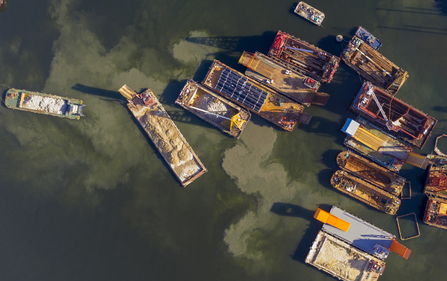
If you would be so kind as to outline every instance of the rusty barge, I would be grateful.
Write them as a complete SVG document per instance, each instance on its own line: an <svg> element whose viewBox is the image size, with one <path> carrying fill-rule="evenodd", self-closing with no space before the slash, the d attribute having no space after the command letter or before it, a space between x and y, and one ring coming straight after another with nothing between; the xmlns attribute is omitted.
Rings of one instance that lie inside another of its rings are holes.
<svg viewBox="0 0 447 281"><path fill-rule="evenodd" d="M317 92L321 83L303 74L294 72L279 63L273 58L267 56L259 52L253 53L249 53L244 51L238 62L247 67L245 74L261 83L278 91L282 94L306 106L310 106L310 104L321 105L325 106L330 96L326 93Z"/></svg>
<svg viewBox="0 0 447 281"><path fill-rule="evenodd" d="M265 86L253 79L242 74L217 60L214 60L207 74L202 82L202 84L214 90L222 96L260 116L278 126L288 131L293 131L295 125L298 123L308 124L312 116L303 113L304 107L300 104L282 95L278 92L270 88Z"/></svg>
<svg viewBox="0 0 447 281"><path fill-rule="evenodd" d="M188 80L182 90L175 102L177 104L216 127L222 131L236 138L239 138L251 117L251 115L249 111L229 101L215 93L211 90L192 80Z"/></svg>
<svg viewBox="0 0 447 281"><path fill-rule="evenodd" d="M332 186L338 190L348 195L361 201L366 204L386 213L391 215L395 215L401 204L400 199L390 193L383 190L369 183L346 172L342 170L337 170L332 176L330 181Z"/></svg>
<svg viewBox="0 0 447 281"><path fill-rule="evenodd" d="M339 65L340 58L332 55L319 48L291 35L281 31L278 32L269 51L268 56L279 59L281 63L293 71L304 74L324 83L328 83L332 80L333 76Z"/></svg>
<svg viewBox="0 0 447 281"><path fill-rule="evenodd" d="M343 170L380 188L396 196L400 195L404 186L406 182L406 179L387 169L375 163L352 152L342 151L337 155L336 160L339 167Z"/></svg>
<svg viewBox="0 0 447 281"><path fill-rule="evenodd" d="M419 148L423 147L431 134L437 122L434 118L418 110L404 102L396 98L384 91L374 86L369 82L364 82L359 92L355 98L351 106L352 110L357 113L380 125L383 129L387 129L394 134L409 143Z"/></svg>
<svg viewBox="0 0 447 281"><path fill-rule="evenodd" d="M153 93L149 88L139 95L127 86L127 85L123 85L118 91L128 100L127 106L138 121L173 172L184 187L186 186L205 173L207 170L177 127Z"/></svg>
<svg viewBox="0 0 447 281"><path fill-rule="evenodd" d="M341 58L347 65L361 76L375 85L389 92L390 94L395 95L409 76L407 71L405 71L393 63L368 44L355 35L348 44L341 54Z"/></svg>

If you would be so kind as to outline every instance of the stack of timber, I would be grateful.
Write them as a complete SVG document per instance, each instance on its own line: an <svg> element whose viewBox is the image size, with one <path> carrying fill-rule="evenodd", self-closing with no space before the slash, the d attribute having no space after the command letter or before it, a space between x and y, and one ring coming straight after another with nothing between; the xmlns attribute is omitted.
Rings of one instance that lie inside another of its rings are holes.
<svg viewBox="0 0 447 281"><path fill-rule="evenodd" d="M384 212L391 215L395 215L400 206L401 202L400 199L390 193L383 190L369 183L346 172L342 170L337 170L332 176L330 181L332 186L338 190L363 202L364 203Z"/></svg>
<svg viewBox="0 0 447 281"><path fill-rule="evenodd" d="M345 171L378 187L396 196L400 195L404 186L406 182L406 179L387 169L375 163L352 152L342 151L337 156L336 161L339 167Z"/></svg>
<svg viewBox="0 0 447 281"><path fill-rule="evenodd" d="M335 72L338 67L341 58L332 55L319 48L291 35L279 30L270 49L268 55L271 57L280 59L281 63L286 67L298 73L304 74L324 83L329 83L332 79Z"/></svg>
<svg viewBox="0 0 447 281"><path fill-rule="evenodd" d="M300 73L293 72L279 63L275 60L259 52L253 53L244 52L240 58L238 63L247 67L245 74L246 75L260 82L266 86L270 87L278 91L284 95L306 106L310 106L310 104L320 105L324 106L329 98L329 94L318 92L317 91L321 84L317 81Z"/></svg>
<svg viewBox="0 0 447 281"><path fill-rule="evenodd" d="M301 1L298 4L294 11L296 14L319 26L321 26L322 22L325 18L325 14L322 12L309 5L308 4Z"/></svg>
<svg viewBox="0 0 447 281"><path fill-rule="evenodd" d="M128 108L138 121L159 151L162 156L173 172L184 187L188 185L207 171L202 163L191 147L153 93L149 88L139 95L127 86L127 85L123 85L118 91L128 100Z"/></svg>
<svg viewBox="0 0 447 281"><path fill-rule="evenodd" d="M364 78L369 81L387 91L394 96L409 76L407 72L403 70L382 55L372 47L356 36L355 35L342 52L341 57L346 64Z"/></svg>
<svg viewBox="0 0 447 281"><path fill-rule="evenodd" d="M437 144L439 139L447 136L447 135L442 135L437 138L435 146L435 154L429 155L432 161L425 183L424 192L427 195L428 199L424 217L424 221L426 224L440 228L447 229L447 156L438 149Z"/></svg>
<svg viewBox="0 0 447 281"><path fill-rule="evenodd" d="M431 161L425 156L420 155L411 151L411 146L404 145L395 138L382 131L382 130L369 123L364 119L359 116L357 121L348 118L342 130L346 134L370 149L381 154L390 156L401 161L403 163L407 163L425 170ZM390 166L388 163L387 168Z"/></svg>
<svg viewBox="0 0 447 281"><path fill-rule="evenodd" d="M192 80L188 80L185 85L175 103L179 105L233 137L239 138L246 126L251 116L249 111L229 101L215 93L211 90Z"/></svg>
<svg viewBox="0 0 447 281"><path fill-rule="evenodd" d="M277 91L265 86L253 79L242 74L217 60L214 61L203 81L202 84L214 90L224 97L249 110L267 120L288 131L292 131L297 122L305 124L309 123L311 116L303 113L304 107L300 104L282 95Z"/></svg>
<svg viewBox="0 0 447 281"><path fill-rule="evenodd" d="M82 100L78 99L63 97L49 94L11 88L7 91L4 103L8 108L48 115L75 120L79 120L82 115L82 108L85 106Z"/></svg>
<svg viewBox="0 0 447 281"><path fill-rule="evenodd" d="M369 82L364 82L359 92L351 105L351 109L357 113L380 125L383 129L387 129L405 141L419 148L423 147L431 134L437 122L434 118L422 112L382 90L374 86Z"/></svg>

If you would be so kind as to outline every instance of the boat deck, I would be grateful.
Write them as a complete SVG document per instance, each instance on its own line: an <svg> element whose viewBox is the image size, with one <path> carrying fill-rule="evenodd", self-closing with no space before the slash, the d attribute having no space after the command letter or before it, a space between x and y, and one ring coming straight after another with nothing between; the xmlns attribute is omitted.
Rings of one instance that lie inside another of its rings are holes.
<svg viewBox="0 0 447 281"><path fill-rule="evenodd" d="M249 68L244 74L260 82L266 86L271 87L295 101L307 106L311 104L321 105L325 105L330 96L325 93L320 93L316 91L320 88L320 83L300 73L293 72L277 62L274 59L257 52L255 54L244 52L240 58L239 63ZM306 86L304 82L307 78L314 82L315 87L311 88Z"/></svg>
<svg viewBox="0 0 447 281"><path fill-rule="evenodd" d="M118 90L122 95L128 99L128 108L138 121L152 141L155 146L184 187L205 173L207 170L163 107L150 89L147 89L143 94L138 95L126 85Z"/></svg>
<svg viewBox="0 0 447 281"><path fill-rule="evenodd" d="M268 55L281 60L281 64L294 71L311 77L323 83L329 83L332 79L335 72L338 67L340 59L309 43L279 30L270 49Z"/></svg>
<svg viewBox="0 0 447 281"><path fill-rule="evenodd" d="M342 51L341 58L348 66L364 78L383 89L387 90L390 94L395 95L403 84L409 77L408 73L400 68L382 55L376 50L355 35L346 48Z"/></svg>
<svg viewBox="0 0 447 281"><path fill-rule="evenodd" d="M284 96L272 89L264 86L255 80L249 78L220 62L215 60L201 84L215 90L224 97L246 108L278 126L288 131L292 131L296 123L308 124L312 116L303 113L304 107L300 104Z"/></svg>
<svg viewBox="0 0 447 281"><path fill-rule="evenodd" d="M382 274L385 267L385 262L369 254L359 250L337 238L323 231L319 231L316 238L313 243L307 256L305 262L310 264L320 269L341 280L348 281L376 281ZM379 272L373 269L373 264L379 264L382 270Z"/></svg>
<svg viewBox="0 0 447 281"><path fill-rule="evenodd" d="M374 246L377 244L381 245L389 249L395 236L341 209L335 206L331 208L330 214L351 224L350 229L346 232L327 224L323 224L322 230L374 256Z"/></svg>
<svg viewBox="0 0 447 281"><path fill-rule="evenodd" d="M406 179L373 162L354 153L346 151L341 151L337 156L336 161L339 167L344 170L375 185L380 188L397 196L401 193L404 185L405 185Z"/></svg>
<svg viewBox="0 0 447 281"><path fill-rule="evenodd" d="M440 198L430 198L429 196L425 212L424 218L424 222L427 224L440 228L447 229L447 200Z"/></svg>
<svg viewBox="0 0 447 281"><path fill-rule="evenodd" d="M181 106L231 136L239 138L249 121L251 116L249 111L227 100L211 90L192 80L188 80L185 85L175 103ZM232 119L236 117L236 121Z"/></svg>

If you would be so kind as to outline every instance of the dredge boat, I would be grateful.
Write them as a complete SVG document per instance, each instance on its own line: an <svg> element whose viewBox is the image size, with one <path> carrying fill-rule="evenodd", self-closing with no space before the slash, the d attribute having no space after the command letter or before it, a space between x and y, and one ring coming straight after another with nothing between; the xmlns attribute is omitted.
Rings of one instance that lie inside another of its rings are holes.
<svg viewBox="0 0 447 281"><path fill-rule="evenodd" d="M79 120L82 115L82 108L86 105L83 105L83 101L78 99L57 96L49 94L16 89L12 88L7 91L5 100L5 104L8 108L26 111L36 113L71 119Z"/></svg>
<svg viewBox="0 0 447 281"><path fill-rule="evenodd" d="M322 12L305 3L301 1L298 4L294 11L295 13L313 23L319 26L321 25L326 15Z"/></svg>
<svg viewBox="0 0 447 281"><path fill-rule="evenodd" d="M258 52L252 53L244 52L240 58L238 63L247 67L245 74L246 75L258 81L264 85L272 88L278 91L282 94L306 106L310 106L310 104L325 105L329 99L329 95L325 93L317 92L318 88L320 87L320 83L317 81L300 73L293 72L277 62L277 59L272 58Z"/></svg>
<svg viewBox="0 0 447 281"><path fill-rule="evenodd" d="M364 83L352 104L351 109L355 112L363 116L380 125L383 129L387 129L405 141L419 148L423 147L437 123L437 120L420 111L380 89L374 86L369 81Z"/></svg>
<svg viewBox="0 0 447 281"><path fill-rule="evenodd" d="M361 26L360 25L355 34L355 35L373 48L373 49L378 50L382 45L382 43L375 37L369 32L364 28Z"/></svg>
<svg viewBox="0 0 447 281"><path fill-rule="evenodd" d="M139 95L127 86L127 85L123 85L118 91L129 101L127 105L132 114L133 114L159 151L161 155L165 160L179 180L184 187L186 186L205 173L207 170L192 149L173 121L164 109L161 104L150 89L148 89Z"/></svg>
<svg viewBox="0 0 447 281"><path fill-rule="evenodd" d="M224 97L247 109L278 126L288 131L292 131L297 122L305 124L309 123L311 116L303 113L304 107L288 98L282 95L276 91L263 85L254 79L247 77L217 60L214 61L203 81L202 84L214 90Z"/></svg>
<svg viewBox="0 0 447 281"><path fill-rule="evenodd" d="M332 176L330 181L332 186L338 190L359 200L373 207L386 213L391 215L395 215L400 206L401 202L400 199L390 193L383 190L371 184L348 173L342 170L337 170Z"/></svg>
<svg viewBox="0 0 447 281"><path fill-rule="evenodd" d="M282 65L291 70L311 77L323 83L329 83L332 79L335 72L338 67L340 60L341 59L330 54L319 48L291 35L279 30L268 53L270 57L279 59Z"/></svg>
<svg viewBox="0 0 447 281"><path fill-rule="evenodd" d="M439 139L447 136L447 135L442 135L437 137L435 145L435 154L429 155L432 161L425 184L424 191L428 198L424 217L424 221L426 224L440 228L447 229L447 156L438 149L437 144Z"/></svg>
<svg viewBox="0 0 447 281"><path fill-rule="evenodd" d="M346 134L370 149L375 152L392 157L399 160L403 163L407 163L425 170L431 161L426 157L411 151L411 147L400 142L395 138L383 132L383 131L367 122L367 121L359 116L356 121L348 118L342 130ZM390 166L388 163L386 166Z"/></svg>
<svg viewBox="0 0 447 281"><path fill-rule="evenodd" d="M400 68L382 55L376 50L357 36L354 36L345 49L342 51L341 58L347 65L361 76L375 85L387 91L392 95L396 94L403 84L409 77L408 73Z"/></svg>
<svg viewBox="0 0 447 281"><path fill-rule="evenodd" d="M192 80L188 80L182 90L175 103L179 105L233 137L239 138L246 126L251 116L250 112L248 110L244 109L220 96L209 89Z"/></svg>
<svg viewBox="0 0 447 281"><path fill-rule="evenodd" d="M396 196L400 195L404 186L406 182L406 179L373 162L354 153L346 151L341 151L337 156L336 161L338 165L341 169L378 187Z"/></svg>

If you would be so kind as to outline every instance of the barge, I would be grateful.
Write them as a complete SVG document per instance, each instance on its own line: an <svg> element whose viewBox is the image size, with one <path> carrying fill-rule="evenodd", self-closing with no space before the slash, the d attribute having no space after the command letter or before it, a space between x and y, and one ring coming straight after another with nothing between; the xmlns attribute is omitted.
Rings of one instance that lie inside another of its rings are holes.
<svg viewBox="0 0 447 281"><path fill-rule="evenodd" d="M277 58L284 66L295 72L304 74L324 83L328 83L332 80L333 76L339 65L340 58L332 55L319 48L291 35L281 31L278 32L269 51L268 55L273 58Z"/></svg>
<svg viewBox="0 0 447 281"><path fill-rule="evenodd" d="M386 129L407 142L419 148L423 147L427 141L437 122L434 118L418 110L404 102L396 98L384 91L374 86L369 82L364 82L359 92L355 98L351 106L352 110L357 113L380 125L384 129Z"/></svg>
<svg viewBox="0 0 447 281"><path fill-rule="evenodd" d="M321 105L325 106L330 96L326 93L317 92L321 83L303 74L294 72L279 63L275 59L258 52L254 53L243 52L243 53L239 60L239 63L247 67L245 74L261 83L278 91L282 94L306 106L310 106L310 104Z"/></svg>
<svg viewBox="0 0 447 281"><path fill-rule="evenodd" d="M422 169L426 169L431 160L426 157L411 151L411 147L402 143L395 138L382 131L381 129L369 123L364 119L359 116L356 121L348 118L348 119L342 129L342 131L363 145L367 147L372 151L377 152L383 155L386 155L399 160L403 163L407 163Z"/></svg>
<svg viewBox="0 0 447 281"><path fill-rule="evenodd" d="M11 88L6 92L5 103L6 107L13 109L48 115L76 120L79 120L81 116L85 116L81 113L84 106L82 100L78 99L63 97L49 94Z"/></svg>
<svg viewBox="0 0 447 281"><path fill-rule="evenodd" d="M424 188L424 192L428 198L424 216L424 223L438 228L447 229L447 156L438 149L438 140L443 137L446 137L447 135L442 135L437 137L434 150L436 154L430 155L432 163L429 169Z"/></svg>
<svg viewBox="0 0 447 281"><path fill-rule="evenodd" d="M342 51L341 58L347 65L361 76L375 85L383 89L384 89L392 95L395 95L409 76L407 72L400 68L382 55L376 50L357 36L354 36L345 49Z"/></svg>
<svg viewBox="0 0 447 281"><path fill-rule="evenodd" d="M361 26L360 25L355 34L357 37L361 39L370 46L374 49L377 50L382 46L382 43L374 36L364 28Z"/></svg>
<svg viewBox="0 0 447 281"><path fill-rule="evenodd" d="M305 262L343 281L376 281L383 273L386 266L385 262L363 251L358 250L357 248L325 232L320 230L310 249L309 253L306 257Z"/></svg>
<svg viewBox="0 0 447 281"><path fill-rule="evenodd" d="M322 22L323 21L325 17L324 13L305 3L301 1L298 4L294 11L294 13L319 26L321 26Z"/></svg>
<svg viewBox="0 0 447 281"><path fill-rule="evenodd" d="M406 179L375 163L352 152L342 151L337 155L336 160L337 163L340 168L356 177L360 178L396 196L400 195L406 182Z"/></svg>
<svg viewBox="0 0 447 281"><path fill-rule="evenodd" d="M400 206L401 202L400 199L390 193L383 190L369 183L346 172L342 170L337 170L332 176L330 181L332 186L338 190L346 194L359 200L368 205L386 213L391 215L395 215Z"/></svg>
<svg viewBox="0 0 447 281"><path fill-rule="evenodd" d="M138 121L151 140L184 188L186 186L205 173L207 170L174 123L161 104L150 89L148 89L139 95L127 86L127 85L123 85L118 91L128 100L127 106L131 112Z"/></svg>
<svg viewBox="0 0 447 281"><path fill-rule="evenodd" d="M295 125L298 123L308 124L312 116L303 113L304 107L300 104L282 95L278 92L270 88L265 86L253 79L242 74L217 60L214 60L207 74L202 82L202 84L214 90L222 96L254 113L280 127L288 131L293 131Z"/></svg>
<svg viewBox="0 0 447 281"><path fill-rule="evenodd" d="M249 111L229 101L215 93L209 89L192 80L188 80L182 90L175 102L177 104L211 124L227 134L236 138L239 138L246 126L251 116Z"/></svg>

